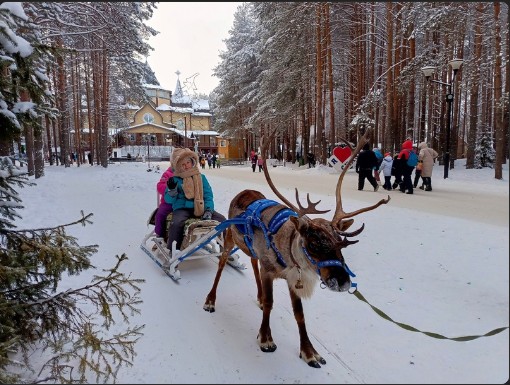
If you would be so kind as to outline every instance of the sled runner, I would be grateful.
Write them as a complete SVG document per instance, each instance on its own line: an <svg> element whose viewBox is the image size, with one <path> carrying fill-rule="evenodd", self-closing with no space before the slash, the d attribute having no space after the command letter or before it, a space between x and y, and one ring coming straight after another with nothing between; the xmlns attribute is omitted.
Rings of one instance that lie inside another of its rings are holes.
<svg viewBox="0 0 510 385"><path fill-rule="evenodd" d="M222 233L231 223L230 221L220 222L213 220L189 219L186 223L184 229L184 238L180 250L175 250L175 241L172 247L171 254L167 246L166 240L157 237L153 229L144 237L140 246L145 253L171 278L177 282L180 278L180 271L178 268L179 264L189 260L211 257L219 257L223 249L223 237ZM239 256L234 252L238 249L233 249L228 259L227 263L231 266L239 270L243 270L247 267L239 262ZM154 219L157 209L155 209L149 218L148 225L155 225ZM167 229L171 222L172 212L167 216Z"/></svg>

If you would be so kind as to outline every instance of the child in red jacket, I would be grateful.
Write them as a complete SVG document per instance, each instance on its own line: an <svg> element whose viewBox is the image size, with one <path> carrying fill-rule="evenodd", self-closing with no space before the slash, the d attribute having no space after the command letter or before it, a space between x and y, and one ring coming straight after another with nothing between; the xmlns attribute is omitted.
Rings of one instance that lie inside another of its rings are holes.
<svg viewBox="0 0 510 385"><path fill-rule="evenodd" d="M171 165L162 175L157 185L157 190L161 196L160 205L159 203L158 209L155 216L155 228L154 230L158 238L166 238L166 219L169 213L173 211L172 205L166 202L164 199L165 192L167 180L174 176L173 171Z"/></svg>

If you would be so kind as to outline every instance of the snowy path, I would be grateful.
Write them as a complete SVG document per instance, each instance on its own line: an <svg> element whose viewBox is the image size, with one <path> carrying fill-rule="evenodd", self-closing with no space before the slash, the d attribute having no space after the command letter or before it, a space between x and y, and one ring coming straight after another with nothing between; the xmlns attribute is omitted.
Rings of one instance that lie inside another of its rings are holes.
<svg viewBox="0 0 510 385"><path fill-rule="evenodd" d="M437 339L407 331L379 317L368 305L345 293L336 293L318 288L312 298L303 302L308 331L314 345L327 362L321 369L309 368L299 357L299 338L285 282L275 282L275 304L271 319L272 334L278 347L274 353L261 353L256 340L262 314L255 301L256 288L248 257L241 258L249 267L243 272L226 267L220 283L215 314L201 309L215 276L217 261L209 258L185 262L180 265L182 279L176 284L140 249L140 243L148 228L146 222L156 203L155 188L159 175L145 171L146 164L114 164L108 167L48 168L45 177L37 181L40 187L22 190L25 222L34 228L69 222L79 217L79 210L94 213L92 225L73 229L72 234L79 237L80 245L99 244L99 252L91 261L99 268L111 268L115 254L127 253L128 258L122 270L147 281L142 285L142 314L131 317L132 324L145 324L144 334L136 346L137 355L131 367L120 370L117 383L281 383L285 384L340 383L503 383L509 379L509 330L494 336L463 343ZM451 337L486 333L490 330L508 325L509 282L508 211L508 180L487 183L487 187L475 189L483 182L456 181L454 171L448 180L439 179L440 171L433 182L434 191L430 194L420 191L412 196L390 191L391 203L357 217L354 228L365 222L365 229L357 238L360 242L347 248L344 254L361 292L368 300L395 320L412 325L421 330L435 332ZM312 201L322 199L319 208L334 208L336 176L312 170L289 172L278 167L271 170L275 183L293 203L295 186L299 188L304 203L308 191ZM216 209L225 214L232 198L244 188L259 188L269 199L276 199L261 175L243 167L204 170L215 192ZM355 174L348 174L343 185L344 209L350 211L372 204L385 195L385 190L357 192ZM97 271L73 277L62 283L74 286L87 282Z"/></svg>

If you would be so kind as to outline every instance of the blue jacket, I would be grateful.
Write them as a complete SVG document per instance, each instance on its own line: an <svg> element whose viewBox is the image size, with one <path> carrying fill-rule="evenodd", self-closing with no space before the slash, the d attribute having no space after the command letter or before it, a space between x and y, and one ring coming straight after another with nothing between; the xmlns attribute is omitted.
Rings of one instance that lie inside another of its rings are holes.
<svg viewBox="0 0 510 385"><path fill-rule="evenodd" d="M186 199L182 186L184 180L180 177L174 176L174 179L177 183L177 187L171 190L167 187L165 190L164 198L166 202L172 205L174 211L177 210L186 208L187 209L194 209L194 199ZM200 174L202 179L203 188L204 204L204 210L209 210L214 213L214 207L213 194L212 189L205 175Z"/></svg>

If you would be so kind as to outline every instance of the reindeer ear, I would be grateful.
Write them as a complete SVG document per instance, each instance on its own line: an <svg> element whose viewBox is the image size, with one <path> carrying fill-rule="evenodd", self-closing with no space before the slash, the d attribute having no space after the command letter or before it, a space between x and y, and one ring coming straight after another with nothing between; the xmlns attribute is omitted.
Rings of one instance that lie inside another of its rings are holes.
<svg viewBox="0 0 510 385"><path fill-rule="evenodd" d="M341 231L345 231L354 223L354 219L352 218L345 220L341 220L341 221L338 225L339 230Z"/></svg>
<svg viewBox="0 0 510 385"><path fill-rule="evenodd" d="M308 222L302 217L299 217L291 216L289 217L292 222L297 230L300 232L303 230L306 230L308 226Z"/></svg>

